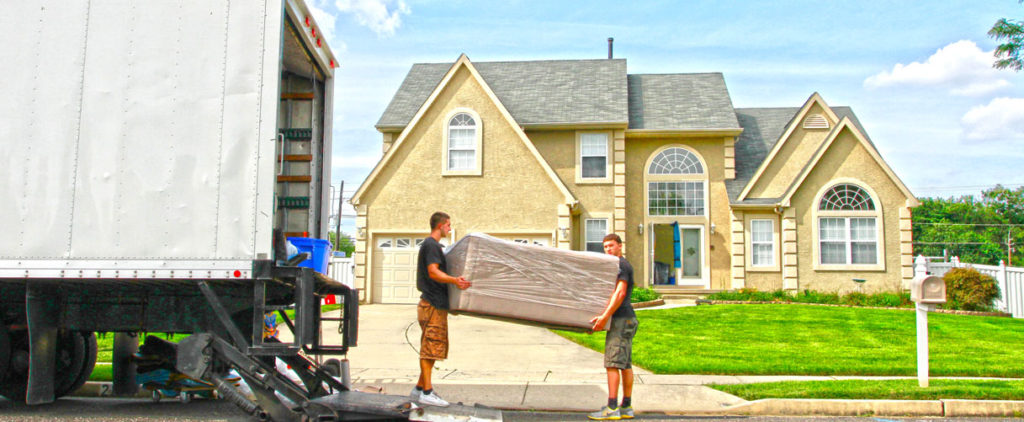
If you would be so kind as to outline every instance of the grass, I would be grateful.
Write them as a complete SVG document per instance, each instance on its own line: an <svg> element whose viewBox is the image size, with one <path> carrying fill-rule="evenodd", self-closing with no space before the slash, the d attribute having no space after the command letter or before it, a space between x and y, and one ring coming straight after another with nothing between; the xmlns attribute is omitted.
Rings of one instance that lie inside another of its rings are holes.
<svg viewBox="0 0 1024 422"><path fill-rule="evenodd" d="M822 399L865 399L888 400L929 400L952 399L989 400L1024 400L1024 380L961 380L931 379L928 388L920 388L916 379L905 380L855 380L783 382L725 385L709 385L709 387L750 400L771 398Z"/></svg>
<svg viewBox="0 0 1024 422"><path fill-rule="evenodd" d="M640 325L634 344L633 363L658 374L842 375L916 376L916 348L915 313L901 310L794 305L720 305L637 311ZM931 376L1024 377L1024 347L1024 321L1006 318L931 313L929 317ZM593 350L603 351L604 335L556 331L558 334Z"/></svg>
<svg viewBox="0 0 1024 422"><path fill-rule="evenodd" d="M741 289L736 291L717 292L706 296L710 300L735 301L770 302L837 304L870 307L892 307L913 308L915 304L911 301L909 292L885 292L870 294L855 292L840 296L836 293L832 293L804 290L793 295L784 290L766 291L760 291L753 289Z"/></svg>

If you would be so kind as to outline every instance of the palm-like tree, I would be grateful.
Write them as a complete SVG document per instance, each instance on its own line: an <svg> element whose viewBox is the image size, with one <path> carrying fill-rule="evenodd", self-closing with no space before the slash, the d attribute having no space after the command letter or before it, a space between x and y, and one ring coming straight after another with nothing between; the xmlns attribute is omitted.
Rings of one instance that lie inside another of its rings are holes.
<svg viewBox="0 0 1024 422"><path fill-rule="evenodd" d="M1024 59L1021 58L1021 54L1024 49L1024 21L1019 21L1002 18L1000 18L989 31L988 35L998 41L1004 41L1002 44L998 45L994 51L994 55L996 59L993 66L998 69L1011 69L1015 71L1020 71L1024 66ZM1024 4L1024 0L1019 1Z"/></svg>

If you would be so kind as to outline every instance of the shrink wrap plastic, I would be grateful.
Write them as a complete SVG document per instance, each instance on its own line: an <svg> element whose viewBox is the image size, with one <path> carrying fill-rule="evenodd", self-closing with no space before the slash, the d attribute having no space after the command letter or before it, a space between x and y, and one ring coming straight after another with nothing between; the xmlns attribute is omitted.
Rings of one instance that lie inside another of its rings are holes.
<svg viewBox="0 0 1024 422"><path fill-rule="evenodd" d="M603 312L615 287L619 262L615 256L590 252L581 252L513 242L478 233L471 233L446 249L447 268L450 275L466 277L473 285L462 291L453 285L449 287L450 311L494 318L514 322L585 332L591 328L590 319Z"/></svg>

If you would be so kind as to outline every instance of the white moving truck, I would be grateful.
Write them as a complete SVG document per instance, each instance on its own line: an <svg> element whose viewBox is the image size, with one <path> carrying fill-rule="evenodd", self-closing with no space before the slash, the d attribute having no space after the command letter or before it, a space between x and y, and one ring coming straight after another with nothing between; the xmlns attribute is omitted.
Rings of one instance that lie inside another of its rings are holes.
<svg viewBox="0 0 1024 422"><path fill-rule="evenodd" d="M5 88L0 100L0 281L0 395L32 404L47 404L81 386L92 371L96 356L95 332L114 332L114 393L132 393L139 389L135 379L138 333L195 333L176 345L150 336L143 346L147 355L182 373L215 386L220 394L257 418L330 420L355 417L408 417L413 408L405 397L360 395L316 364L325 355L343 355L356 341L357 294L345 286L286 259L284 237L327 238L333 85L336 60L302 0L30 0L4 2L0 23L0 70ZM296 340L288 344L263 338L263 314L295 307L295 320L285 319ZM320 316L320 296L341 295L343 316L331 319ZM319 334L325 321L335 321L343 339L340 345L323 345ZM255 398L241 394L223 377L233 368L245 379ZM274 370L278 358L297 371L302 383L296 383Z"/></svg>

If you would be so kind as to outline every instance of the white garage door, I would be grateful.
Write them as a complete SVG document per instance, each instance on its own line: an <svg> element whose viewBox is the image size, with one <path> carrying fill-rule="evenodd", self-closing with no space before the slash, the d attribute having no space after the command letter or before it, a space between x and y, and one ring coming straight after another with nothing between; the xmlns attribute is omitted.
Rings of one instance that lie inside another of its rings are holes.
<svg viewBox="0 0 1024 422"><path fill-rule="evenodd" d="M495 237L520 243L531 244L543 246L551 246L551 234L544 235L542 234L518 234L516 235L493 235Z"/></svg>
<svg viewBox="0 0 1024 422"><path fill-rule="evenodd" d="M418 303L419 293L416 287L416 260L419 246L426 235L384 235L375 237L372 272L375 296L380 303Z"/></svg>

